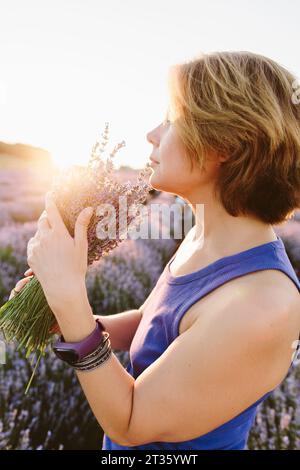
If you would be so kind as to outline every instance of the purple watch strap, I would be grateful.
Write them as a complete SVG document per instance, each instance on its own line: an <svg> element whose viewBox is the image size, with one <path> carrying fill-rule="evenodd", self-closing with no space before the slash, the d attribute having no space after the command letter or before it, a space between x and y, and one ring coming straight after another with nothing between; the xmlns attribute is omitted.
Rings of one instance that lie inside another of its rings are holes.
<svg viewBox="0 0 300 470"><path fill-rule="evenodd" d="M81 341L77 342L65 342L63 337L61 334L60 339L54 345L55 348L62 348L66 350L70 349L74 351L78 354L78 360L80 360L87 355L94 351L100 343L102 339L105 328L101 322L97 317L96 322L96 326L92 333L87 337Z"/></svg>

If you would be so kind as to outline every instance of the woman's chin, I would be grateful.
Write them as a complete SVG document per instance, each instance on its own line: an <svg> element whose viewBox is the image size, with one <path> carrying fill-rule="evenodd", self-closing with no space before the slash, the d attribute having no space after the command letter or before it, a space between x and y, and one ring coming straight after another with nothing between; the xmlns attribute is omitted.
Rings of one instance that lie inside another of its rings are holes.
<svg viewBox="0 0 300 470"><path fill-rule="evenodd" d="M156 174L155 169L152 174L151 174L149 178L149 182L153 188L157 190L161 190L159 178Z"/></svg>
<svg viewBox="0 0 300 470"><path fill-rule="evenodd" d="M170 183L169 185L167 181L163 181L163 179L159 177L159 176L155 171L151 174L153 175L150 175L149 182L153 188L154 189L160 191L169 191Z"/></svg>

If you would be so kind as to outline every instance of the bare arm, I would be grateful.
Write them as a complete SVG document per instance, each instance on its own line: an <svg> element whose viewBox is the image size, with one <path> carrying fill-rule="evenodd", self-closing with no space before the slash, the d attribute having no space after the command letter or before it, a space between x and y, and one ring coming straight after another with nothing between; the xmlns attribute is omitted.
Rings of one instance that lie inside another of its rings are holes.
<svg viewBox="0 0 300 470"><path fill-rule="evenodd" d="M139 308L111 315L94 315L95 318L99 318L103 324L110 335L110 340L112 349L124 351L129 351L131 343L137 329L142 318L143 312L151 297L155 295L155 287L150 293L144 302Z"/></svg>
<svg viewBox="0 0 300 470"><path fill-rule="evenodd" d="M95 318L99 318L105 327L110 336L110 340L112 349L124 351L129 351L131 343L136 331L142 317L141 309L134 309L127 311L111 315L94 315Z"/></svg>

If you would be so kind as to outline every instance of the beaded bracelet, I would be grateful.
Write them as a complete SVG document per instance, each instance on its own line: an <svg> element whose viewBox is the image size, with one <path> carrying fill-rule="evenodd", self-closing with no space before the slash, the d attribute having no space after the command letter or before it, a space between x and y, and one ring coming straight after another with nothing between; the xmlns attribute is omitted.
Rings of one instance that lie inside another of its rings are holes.
<svg viewBox="0 0 300 470"><path fill-rule="evenodd" d="M112 353L112 348L111 350L110 346L104 355L102 354L96 359L91 363L86 365L78 365L78 363L74 364L73 367L74 369L83 371L87 371L92 370L98 367L103 363L110 357Z"/></svg>

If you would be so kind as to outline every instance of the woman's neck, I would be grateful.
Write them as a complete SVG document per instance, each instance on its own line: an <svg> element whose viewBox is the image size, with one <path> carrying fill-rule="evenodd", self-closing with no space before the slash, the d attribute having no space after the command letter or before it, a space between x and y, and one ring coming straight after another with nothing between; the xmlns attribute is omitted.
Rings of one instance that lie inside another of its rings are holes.
<svg viewBox="0 0 300 470"><path fill-rule="evenodd" d="M273 241L278 239L272 225L264 223L255 218L243 216L234 217L229 214L219 206L215 206L204 204L191 205L195 216L195 224L191 233L191 242L196 246L198 243L202 250L208 253L218 253L222 256L227 256L227 253L242 251L255 246Z"/></svg>

